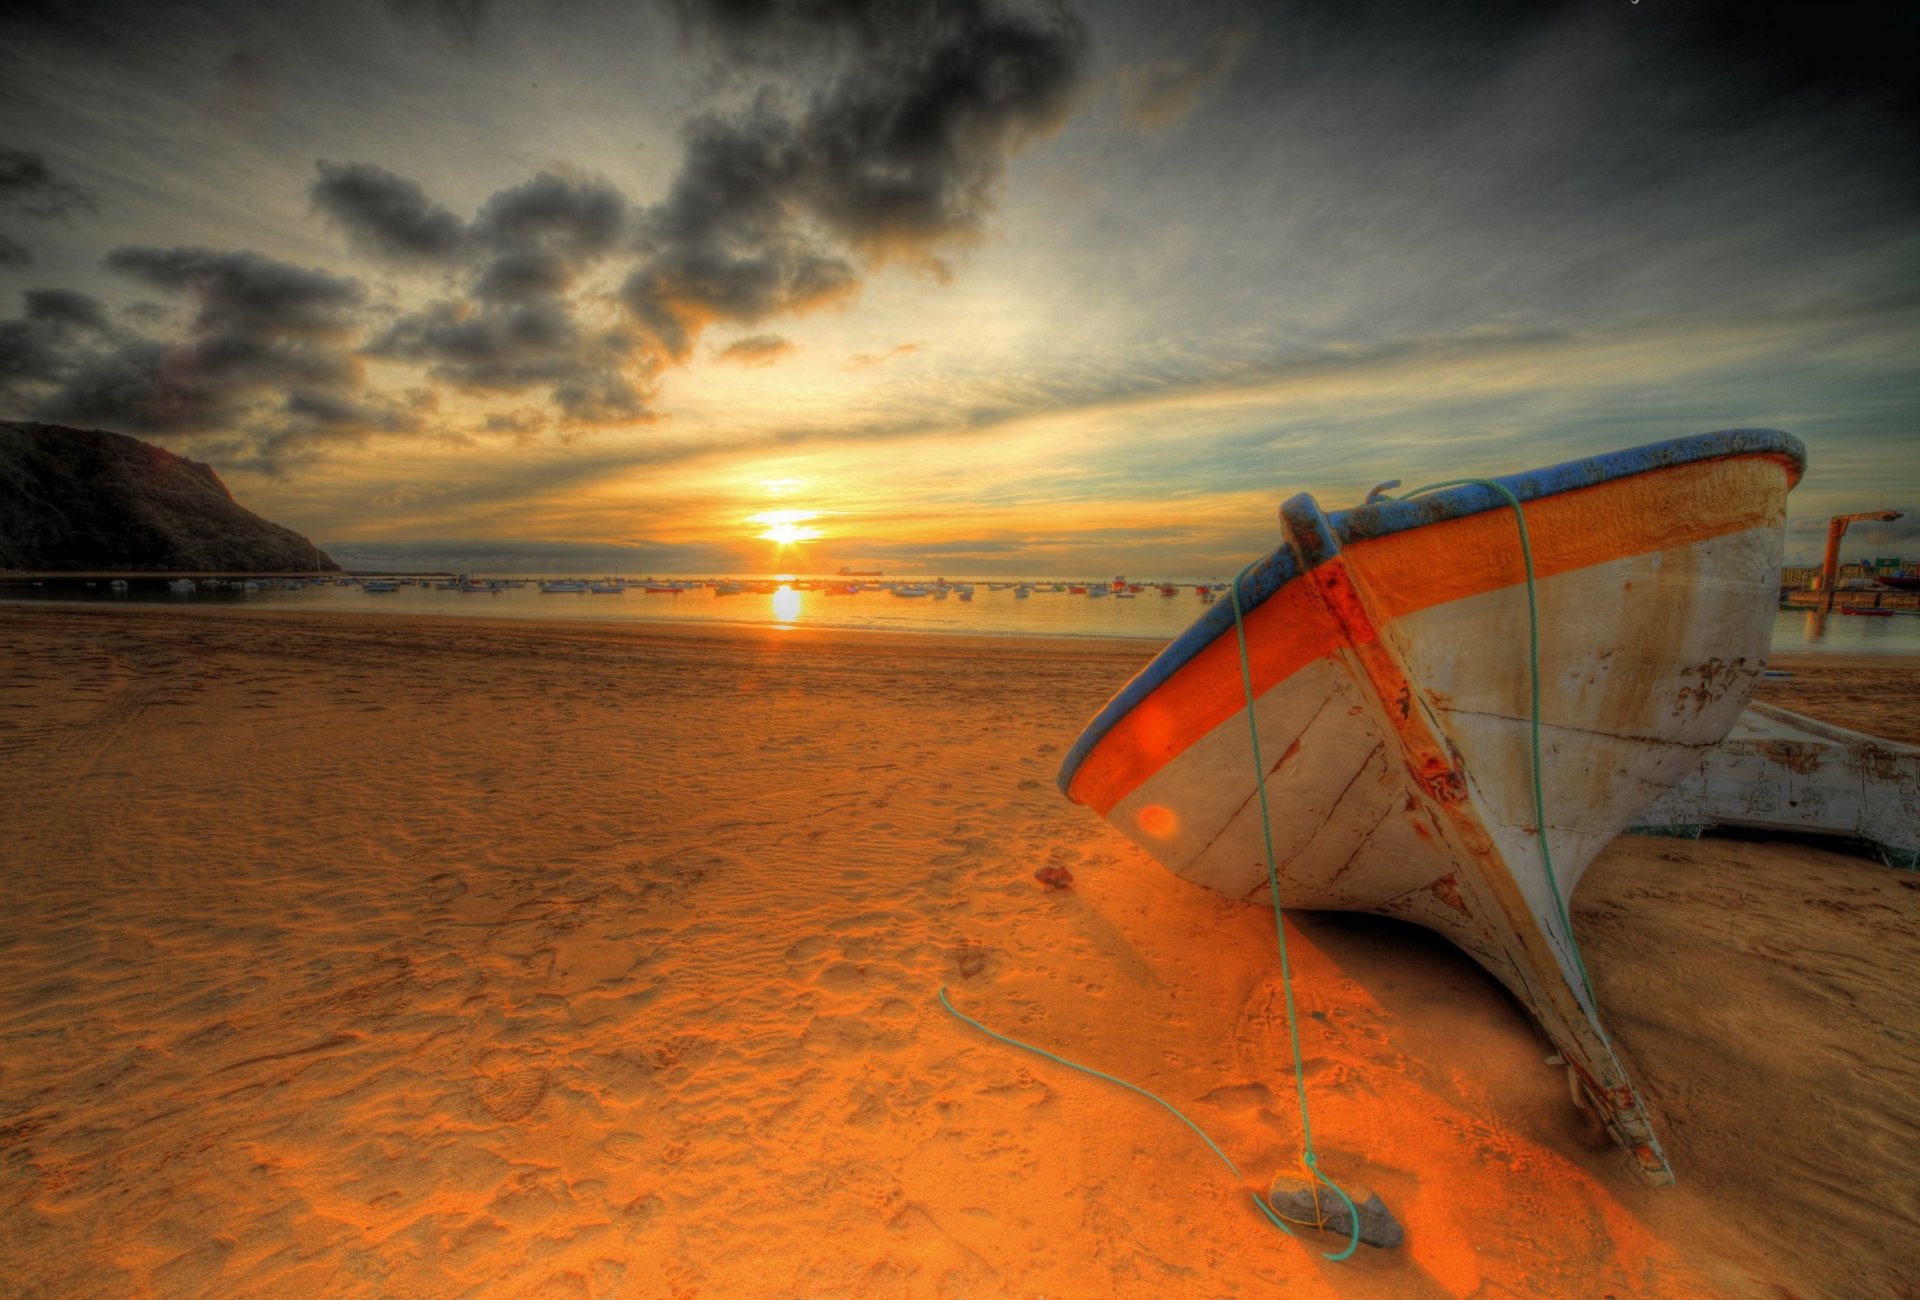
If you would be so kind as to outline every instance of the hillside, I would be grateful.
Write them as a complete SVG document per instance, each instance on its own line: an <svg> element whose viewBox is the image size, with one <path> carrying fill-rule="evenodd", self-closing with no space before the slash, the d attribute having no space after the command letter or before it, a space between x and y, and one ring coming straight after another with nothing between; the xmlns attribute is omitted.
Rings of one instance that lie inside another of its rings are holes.
<svg viewBox="0 0 1920 1300"><path fill-rule="evenodd" d="M339 568L305 538L238 505L213 469L132 437L110 432L22 422L0 422L0 570L53 571L307 571Z"/></svg>

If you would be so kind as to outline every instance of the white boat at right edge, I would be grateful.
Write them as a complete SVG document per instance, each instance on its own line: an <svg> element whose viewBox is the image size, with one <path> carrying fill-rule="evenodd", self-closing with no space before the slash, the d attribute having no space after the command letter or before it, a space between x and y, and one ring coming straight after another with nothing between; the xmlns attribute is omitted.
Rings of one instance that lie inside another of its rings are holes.
<svg viewBox="0 0 1920 1300"><path fill-rule="evenodd" d="M1758 701L1750 705L1721 744L1702 754L1693 770L1641 814L1629 831L1696 838L1704 831L1727 828L1765 833L1811 835L1848 841L1869 848L1885 865L1908 870L1920 869L1920 748L1841 728Z"/></svg>

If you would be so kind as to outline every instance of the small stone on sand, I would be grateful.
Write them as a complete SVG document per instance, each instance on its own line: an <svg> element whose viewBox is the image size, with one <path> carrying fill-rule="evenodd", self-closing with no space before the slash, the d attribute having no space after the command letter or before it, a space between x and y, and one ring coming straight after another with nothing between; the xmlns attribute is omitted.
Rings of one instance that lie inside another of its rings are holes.
<svg viewBox="0 0 1920 1300"><path fill-rule="evenodd" d="M1404 1238L1403 1229L1375 1192L1356 1184L1344 1187L1359 1212L1361 1243L1384 1248L1399 1246ZM1282 1176L1274 1180L1268 1200L1275 1211L1290 1222L1311 1226L1316 1217L1314 1184L1303 1176ZM1345 1237L1352 1233L1352 1222L1346 1202L1330 1188L1322 1185L1319 1190L1319 1211L1323 1230Z"/></svg>

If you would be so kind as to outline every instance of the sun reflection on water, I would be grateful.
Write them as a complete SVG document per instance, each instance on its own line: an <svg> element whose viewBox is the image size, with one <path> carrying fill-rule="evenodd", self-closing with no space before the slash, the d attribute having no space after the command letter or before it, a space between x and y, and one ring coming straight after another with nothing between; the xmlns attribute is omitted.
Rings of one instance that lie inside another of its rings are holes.
<svg viewBox="0 0 1920 1300"><path fill-rule="evenodd" d="M787 585L783 585L772 594L772 608L775 619L783 624L791 624L797 620L801 611L801 592Z"/></svg>

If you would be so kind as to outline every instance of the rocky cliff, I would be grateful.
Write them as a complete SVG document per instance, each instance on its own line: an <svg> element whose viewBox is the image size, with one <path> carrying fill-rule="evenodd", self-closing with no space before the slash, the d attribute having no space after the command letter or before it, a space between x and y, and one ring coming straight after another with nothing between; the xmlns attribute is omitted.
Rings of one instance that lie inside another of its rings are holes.
<svg viewBox="0 0 1920 1300"><path fill-rule="evenodd" d="M85 431L54 425L0 421L0 570L57 571L308 571L339 567L301 535L260 517L238 505L213 469L132 437L100 430Z"/></svg>

